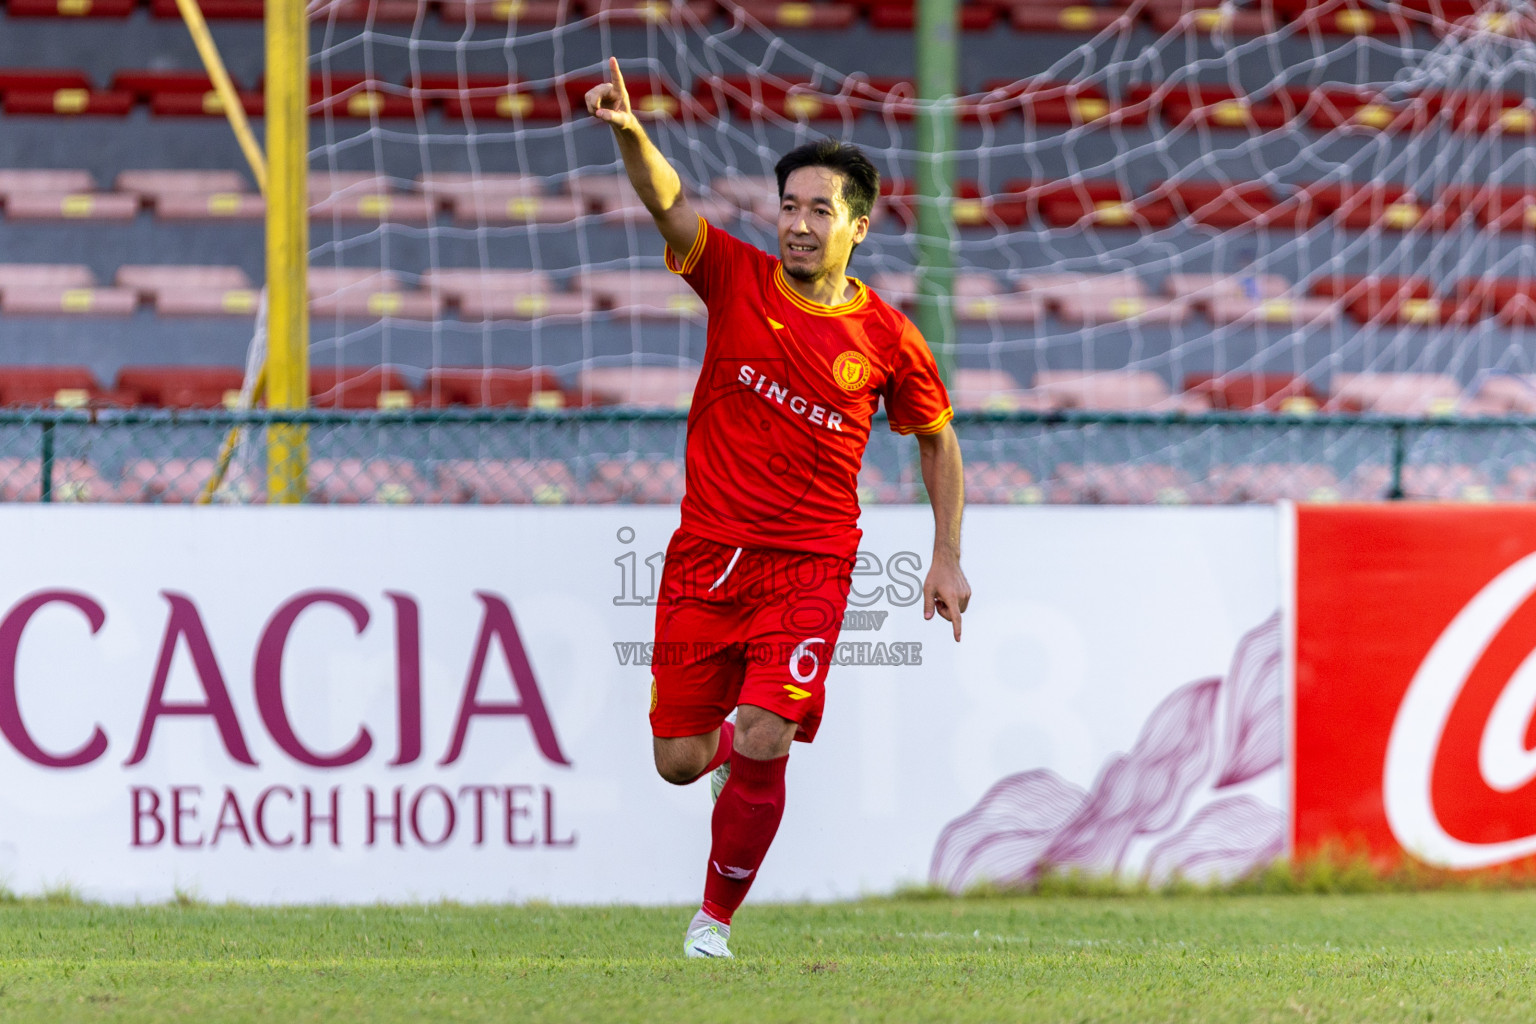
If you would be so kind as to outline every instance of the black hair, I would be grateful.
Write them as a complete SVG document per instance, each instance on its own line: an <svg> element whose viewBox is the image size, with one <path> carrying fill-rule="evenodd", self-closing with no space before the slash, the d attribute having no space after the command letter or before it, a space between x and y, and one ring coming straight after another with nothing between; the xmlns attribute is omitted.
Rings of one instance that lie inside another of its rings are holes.
<svg viewBox="0 0 1536 1024"><path fill-rule="evenodd" d="M880 176L878 171L862 150L853 145L828 138L799 146L784 155L775 166L779 195L782 200L788 176L796 170L806 167L824 167L843 174L842 198L849 208L853 221L869 215L879 194Z"/></svg>

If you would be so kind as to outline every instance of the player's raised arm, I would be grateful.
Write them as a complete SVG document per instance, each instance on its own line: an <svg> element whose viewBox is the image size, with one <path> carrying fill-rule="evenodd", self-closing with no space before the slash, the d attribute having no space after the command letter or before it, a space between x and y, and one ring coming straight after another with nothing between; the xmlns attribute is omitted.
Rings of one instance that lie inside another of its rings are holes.
<svg viewBox="0 0 1536 1024"><path fill-rule="evenodd" d="M585 99L589 112L612 127L631 184L651 215L668 246L681 257L692 249L699 227L698 216L684 195L680 179L675 170L650 140L632 109L617 58L609 59L609 81L589 89Z"/></svg>
<svg viewBox="0 0 1536 1024"><path fill-rule="evenodd" d="M918 435L921 474L930 499L935 519L935 538L933 558L924 586L924 617L931 620L935 612L952 623L955 641L961 639L961 617L968 605L972 590L960 567L960 528L964 499L963 469L959 443L952 426L946 425L935 433Z"/></svg>

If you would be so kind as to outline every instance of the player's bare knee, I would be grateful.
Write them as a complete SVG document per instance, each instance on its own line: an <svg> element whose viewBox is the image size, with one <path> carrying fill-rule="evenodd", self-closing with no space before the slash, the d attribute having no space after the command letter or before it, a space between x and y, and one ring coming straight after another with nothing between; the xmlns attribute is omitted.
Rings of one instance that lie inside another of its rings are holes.
<svg viewBox="0 0 1536 1024"><path fill-rule="evenodd" d="M795 723L762 709L744 707L738 716L734 747L735 751L755 760L768 760L784 756L788 753L797 727Z"/></svg>

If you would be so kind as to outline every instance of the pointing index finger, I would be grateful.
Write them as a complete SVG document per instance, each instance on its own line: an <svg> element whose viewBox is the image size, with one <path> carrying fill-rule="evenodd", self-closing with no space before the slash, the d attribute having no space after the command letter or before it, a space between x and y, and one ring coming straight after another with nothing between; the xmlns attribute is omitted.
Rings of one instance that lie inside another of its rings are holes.
<svg viewBox="0 0 1536 1024"><path fill-rule="evenodd" d="M610 57L609 64L610 82L621 95L627 95L622 74L616 57Z"/></svg>

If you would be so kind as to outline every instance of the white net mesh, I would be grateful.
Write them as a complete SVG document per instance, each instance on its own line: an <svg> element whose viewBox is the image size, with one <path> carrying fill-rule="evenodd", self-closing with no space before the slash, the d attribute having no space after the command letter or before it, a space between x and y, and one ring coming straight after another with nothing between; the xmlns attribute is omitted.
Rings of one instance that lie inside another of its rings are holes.
<svg viewBox="0 0 1536 1024"><path fill-rule="evenodd" d="M958 372L952 386L959 408L1308 409L1468 414L1536 411L1527 327L1536 319L1536 168L1531 165L1533 19L1525 4L1305 2L1209 7L1157 0L1121 8L1032 4L986 17L1014 23L963 35L953 239ZM773 163L792 144L827 134L863 145L888 179L873 232L850 268L894 304L909 301L916 250L909 188L917 161L910 35L876 30L841 5L763 4L723 12L709 4L596 0L585 8L526 0L453 1L434 13L412 1L375 4L367 21L341 20L356 2L321 5L312 165L328 215L315 223L316 366L385 366L410 383L438 381L442 401L461 367L484 399L498 386L539 405L606 400L665 406L684 401L705 340L698 303L661 266L661 243L626 183L607 129L584 115L580 98L612 53L623 62L632 96L708 219L772 251ZM1046 497L1062 463L1165 461L1195 476L1226 461L1329 464L1340 482L1381 453L1360 434L1276 430L1229 443L1206 431L1033 441L1026 452L996 432L975 440L979 453L1020 463Z"/></svg>

